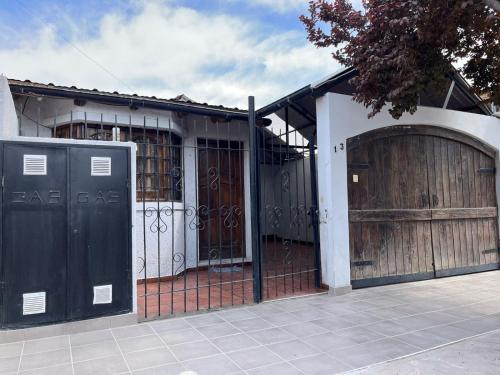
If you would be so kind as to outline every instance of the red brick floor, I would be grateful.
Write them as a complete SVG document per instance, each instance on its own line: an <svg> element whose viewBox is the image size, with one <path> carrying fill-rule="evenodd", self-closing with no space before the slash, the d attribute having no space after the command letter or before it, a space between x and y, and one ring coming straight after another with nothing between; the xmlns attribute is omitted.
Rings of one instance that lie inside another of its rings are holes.
<svg viewBox="0 0 500 375"><path fill-rule="evenodd" d="M191 269L174 279L166 281L149 279L147 283L139 282L138 287L138 313L141 318L153 318L159 316L215 309L236 305L249 304L253 303L253 282L252 265L247 263L244 267L239 263L235 263L232 268L225 264L223 268L216 267L211 269ZM301 244L284 244L280 241L267 241L263 247L263 299L274 299L313 293L319 291L314 284L314 259L312 246Z"/></svg>

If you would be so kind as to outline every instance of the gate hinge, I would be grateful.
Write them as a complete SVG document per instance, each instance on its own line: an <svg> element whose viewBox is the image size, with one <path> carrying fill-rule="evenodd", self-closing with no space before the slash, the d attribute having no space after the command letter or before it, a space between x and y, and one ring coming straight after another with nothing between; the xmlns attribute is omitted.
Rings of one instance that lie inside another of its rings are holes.
<svg viewBox="0 0 500 375"><path fill-rule="evenodd" d="M370 266L374 265L374 261L372 260L363 260L359 261L351 261L351 266L355 266L359 267L366 266Z"/></svg>
<svg viewBox="0 0 500 375"><path fill-rule="evenodd" d="M496 168L480 168L479 171L481 173L492 174L496 174Z"/></svg>
<svg viewBox="0 0 500 375"><path fill-rule="evenodd" d="M494 248L490 249L487 249L482 251L483 254L490 254L499 252L500 254L500 248Z"/></svg>

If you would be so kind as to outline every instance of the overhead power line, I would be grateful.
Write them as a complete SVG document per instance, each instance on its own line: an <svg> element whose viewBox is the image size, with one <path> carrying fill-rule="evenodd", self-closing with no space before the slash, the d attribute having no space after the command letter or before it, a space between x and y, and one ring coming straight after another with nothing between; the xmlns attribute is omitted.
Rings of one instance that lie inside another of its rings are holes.
<svg viewBox="0 0 500 375"><path fill-rule="evenodd" d="M58 36L60 36L66 43L72 47L79 53L97 66L110 76L122 84L130 90L133 91L133 89L122 79L116 75L110 70L96 60L79 47L72 42L62 34ZM17 4L19 5L21 10L23 10L26 14L32 18L38 18L19 0L17 0ZM49 26L51 26L44 21L41 21Z"/></svg>

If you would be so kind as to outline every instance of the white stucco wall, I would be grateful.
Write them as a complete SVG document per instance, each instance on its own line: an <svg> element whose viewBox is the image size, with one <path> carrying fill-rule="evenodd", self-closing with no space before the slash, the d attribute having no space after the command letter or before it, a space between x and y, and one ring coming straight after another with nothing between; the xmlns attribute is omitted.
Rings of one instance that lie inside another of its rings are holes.
<svg viewBox="0 0 500 375"><path fill-rule="evenodd" d="M371 119L367 118L369 111L361 105L354 102L350 96L328 93L322 97L318 98L316 104L317 114L318 168L321 246L322 254L322 268L323 282L327 284L334 290L350 286L349 232L348 207L347 162L346 139L376 129L394 125L433 125L455 130L476 137L499 151L500 147L500 120L495 117L427 107L420 107L414 115L405 115L399 120L393 119L386 110ZM500 199L500 174L497 174L497 199ZM500 169L500 164L497 153L496 168Z"/></svg>
<svg viewBox="0 0 500 375"><path fill-rule="evenodd" d="M10 90L7 78L0 74L0 138L5 139L17 136L19 131L17 117L16 113L13 99Z"/></svg>
<svg viewBox="0 0 500 375"><path fill-rule="evenodd" d="M19 120L19 131L21 136L30 136L51 137L52 129L57 126L66 125L72 123L82 123L86 121L92 124L100 124L102 119L103 125L138 126L145 126L156 129L157 123L159 128L168 129L181 136L183 132L180 119L169 112L140 108L136 110L131 110L127 107L106 105L92 102L88 102L83 106L76 106L71 99L45 97L40 99L30 97L20 96L15 102Z"/></svg>
<svg viewBox="0 0 500 375"><path fill-rule="evenodd" d="M309 242L313 242L313 232L311 222L311 216L307 214L307 210L311 207L312 203L310 160L307 156L306 159L289 162L283 165L261 165L260 175L261 183L261 229L262 235L276 235L278 238ZM275 207L279 208L279 220L273 224L273 210ZM284 172L288 175L287 188L283 187ZM296 211L297 206L300 209Z"/></svg>

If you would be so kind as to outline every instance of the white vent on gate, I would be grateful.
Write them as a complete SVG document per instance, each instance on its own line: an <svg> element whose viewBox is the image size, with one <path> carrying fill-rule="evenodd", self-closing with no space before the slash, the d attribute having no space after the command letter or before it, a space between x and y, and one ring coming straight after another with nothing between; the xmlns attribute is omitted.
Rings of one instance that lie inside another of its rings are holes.
<svg viewBox="0 0 500 375"><path fill-rule="evenodd" d="M38 292L36 293L27 293L23 294L23 315L42 314L46 312L46 292Z"/></svg>
<svg viewBox="0 0 500 375"><path fill-rule="evenodd" d="M111 158L109 157L91 157L91 175L94 176L111 176Z"/></svg>
<svg viewBox="0 0 500 375"><path fill-rule="evenodd" d="M94 286L94 296L93 303L94 305L99 304L107 304L112 303L112 285L103 285L101 286Z"/></svg>
<svg viewBox="0 0 500 375"><path fill-rule="evenodd" d="M24 155L23 162L23 175L47 175L47 155Z"/></svg>

